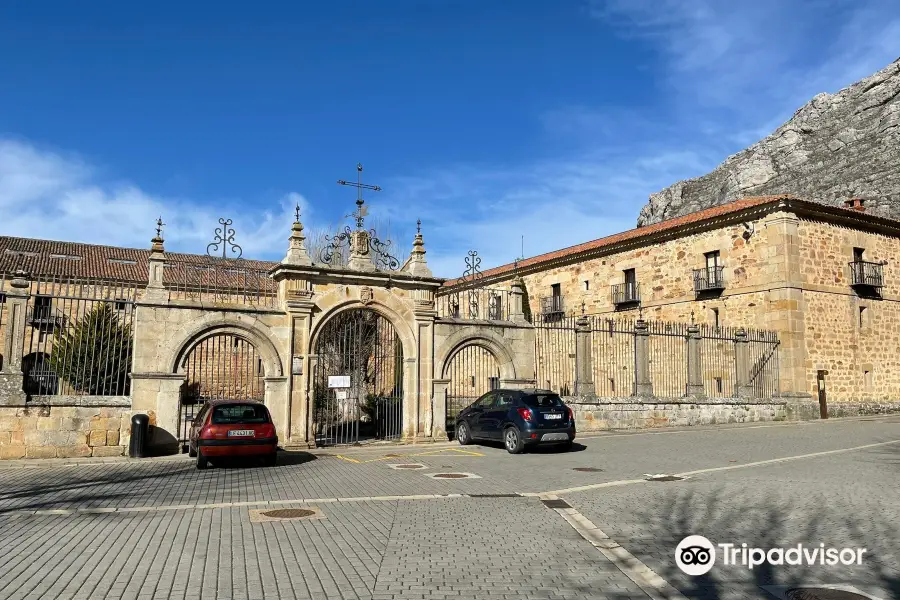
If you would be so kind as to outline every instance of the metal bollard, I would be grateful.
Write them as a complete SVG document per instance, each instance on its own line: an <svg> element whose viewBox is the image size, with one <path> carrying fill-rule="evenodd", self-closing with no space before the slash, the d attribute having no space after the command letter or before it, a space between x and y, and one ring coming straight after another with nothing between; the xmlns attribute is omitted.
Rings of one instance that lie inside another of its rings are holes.
<svg viewBox="0 0 900 600"><path fill-rule="evenodd" d="M131 420L131 435L129 449L129 456L132 458L144 458L146 455L146 448L149 431L149 419L148 415L142 414L135 414Z"/></svg>

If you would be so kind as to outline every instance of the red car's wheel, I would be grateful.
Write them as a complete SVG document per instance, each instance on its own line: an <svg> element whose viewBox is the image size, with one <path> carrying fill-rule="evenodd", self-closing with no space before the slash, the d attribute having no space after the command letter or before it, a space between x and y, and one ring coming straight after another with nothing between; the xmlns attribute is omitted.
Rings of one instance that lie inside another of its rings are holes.
<svg viewBox="0 0 900 600"><path fill-rule="evenodd" d="M196 467L199 471L207 468L209 464L207 458L203 456L202 452L198 447L197 454L197 458Z"/></svg>

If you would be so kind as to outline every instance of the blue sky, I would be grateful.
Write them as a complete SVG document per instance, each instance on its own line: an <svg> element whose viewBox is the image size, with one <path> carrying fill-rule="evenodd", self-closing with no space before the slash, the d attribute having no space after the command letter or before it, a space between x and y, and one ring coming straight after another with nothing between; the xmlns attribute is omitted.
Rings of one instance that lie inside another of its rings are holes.
<svg viewBox="0 0 900 600"><path fill-rule="evenodd" d="M900 55L900 11L891 2L837 1L782 2L527 0L347 0L284 2L129 2L10 0L0 10L0 234L147 247L158 214L166 220L167 249L203 253L219 215L233 218L247 257L278 259L285 252L294 202L302 203L304 224L312 231L334 229L353 208L354 191L336 185L337 178L354 179L357 160L365 165L365 180L385 188L370 198L372 220L400 241L400 255L408 253L417 217L422 219L429 261L437 276L459 275L467 249L478 249L486 267L510 261L522 252L532 255L631 228L648 195L678 180L707 173L729 155L767 135L817 92L833 92L885 66Z"/></svg>

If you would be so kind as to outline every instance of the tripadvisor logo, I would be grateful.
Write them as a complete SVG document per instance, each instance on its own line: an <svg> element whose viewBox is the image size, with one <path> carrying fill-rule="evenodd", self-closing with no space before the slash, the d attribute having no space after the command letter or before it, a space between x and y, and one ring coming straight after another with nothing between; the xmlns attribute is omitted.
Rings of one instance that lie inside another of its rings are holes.
<svg viewBox="0 0 900 600"><path fill-rule="evenodd" d="M813 546L801 544L787 548L774 548L766 549L750 547L745 543L740 544L726 543L714 544L704 536L692 535L683 539L675 548L675 560L678 567L688 575L697 576L707 574L716 562L717 553L721 558L720 564L727 566L737 565L752 569L763 564L774 565L820 565L825 566L848 565L860 565L867 548L842 548L826 547L824 543Z"/></svg>

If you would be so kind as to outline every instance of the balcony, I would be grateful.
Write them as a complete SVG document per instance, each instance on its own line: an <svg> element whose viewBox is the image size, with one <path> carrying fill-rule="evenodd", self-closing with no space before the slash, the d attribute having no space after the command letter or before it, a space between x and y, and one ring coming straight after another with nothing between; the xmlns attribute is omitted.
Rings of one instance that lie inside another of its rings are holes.
<svg viewBox="0 0 900 600"><path fill-rule="evenodd" d="M880 294L880 289L884 286L883 263L879 263L864 261L853 261L849 263L851 276L851 287L862 293L870 293Z"/></svg>
<svg viewBox="0 0 900 600"><path fill-rule="evenodd" d="M639 284L635 282L631 283L616 284L611 287L611 295L612 303L618 308L624 308L641 303L640 302Z"/></svg>
<svg viewBox="0 0 900 600"><path fill-rule="evenodd" d="M50 306L34 306L31 312L27 319L27 323L34 328L44 330L49 330L64 327L66 322L66 316L60 311Z"/></svg>
<svg viewBox="0 0 900 600"><path fill-rule="evenodd" d="M725 287L723 274L724 266L715 266L693 270L694 289L697 294L712 293L721 292Z"/></svg>
<svg viewBox="0 0 900 600"><path fill-rule="evenodd" d="M541 314L546 316L564 315L563 300L562 296L556 295L540 298Z"/></svg>

